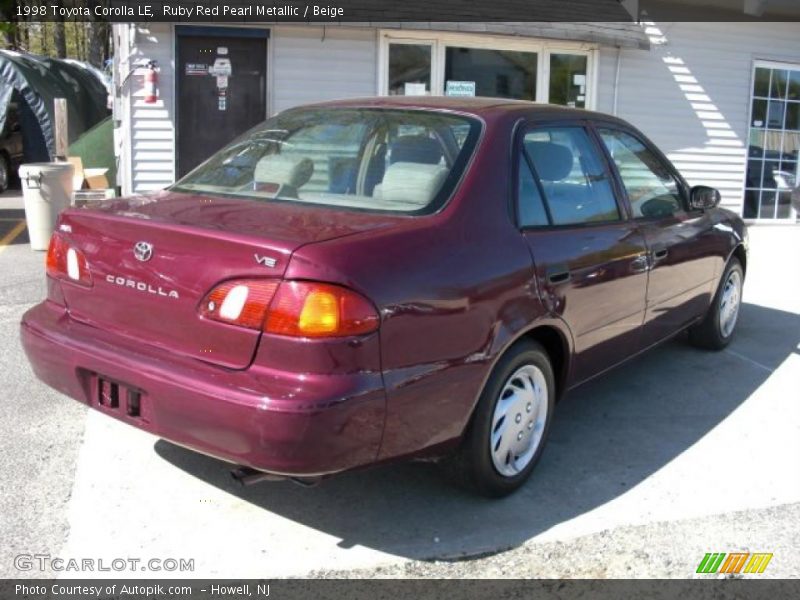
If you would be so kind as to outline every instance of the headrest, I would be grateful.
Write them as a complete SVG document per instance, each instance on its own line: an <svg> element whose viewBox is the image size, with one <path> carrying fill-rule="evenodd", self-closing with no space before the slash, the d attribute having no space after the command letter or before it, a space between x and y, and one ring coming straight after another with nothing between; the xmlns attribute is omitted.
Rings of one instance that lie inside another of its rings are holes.
<svg viewBox="0 0 800 600"><path fill-rule="evenodd" d="M573 169L573 152L566 146L552 142L528 141L523 144L533 162L540 179L550 182L556 182L565 179Z"/></svg>
<svg viewBox="0 0 800 600"><path fill-rule="evenodd" d="M259 183L271 183L289 186L297 190L308 182L314 172L314 164L312 160L306 157L281 154L270 154L261 158L256 165L254 173L254 182Z"/></svg>
<svg viewBox="0 0 800 600"><path fill-rule="evenodd" d="M436 140L427 136L421 135L406 135L397 137L390 145L390 162L395 163L399 162L429 164L432 165L439 164L443 155L440 143Z"/></svg>
<svg viewBox="0 0 800 600"><path fill-rule="evenodd" d="M433 165L404 162L397 162L392 164L387 168L380 188L379 195L381 199L391 202L400 202L417 205L423 207L430 203L441 187L449 171L440 165Z"/></svg>

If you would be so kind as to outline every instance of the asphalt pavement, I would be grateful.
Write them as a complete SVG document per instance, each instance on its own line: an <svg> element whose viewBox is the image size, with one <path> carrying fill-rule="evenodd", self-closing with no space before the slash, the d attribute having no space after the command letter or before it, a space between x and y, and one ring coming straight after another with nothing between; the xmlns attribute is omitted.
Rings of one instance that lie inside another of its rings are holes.
<svg viewBox="0 0 800 600"><path fill-rule="evenodd" d="M388 466L339 476L308 490L289 483L267 483L243 489L232 484L224 463L193 453L112 420L54 392L34 378L19 344L18 321L25 310L44 296L44 254L30 251L23 231L8 239L20 217L20 199L0 195L0 386L5 404L0 430L0 577L51 575L50 570L19 572L13 558L23 553L68 558L191 559L195 570L171 575L192 577L371 576L566 576L570 577L692 576L704 552L774 552L765 576L800 576L800 539L795 535L800 507L800 395L800 228L788 226L751 227L752 251L737 337L728 349L718 354L696 350L679 338L574 391L558 407L549 444L533 478L519 493L500 501L480 500L446 484L434 465L417 463ZM62 577L104 577L102 572L57 572ZM128 570L114 575L150 577L165 574Z"/></svg>

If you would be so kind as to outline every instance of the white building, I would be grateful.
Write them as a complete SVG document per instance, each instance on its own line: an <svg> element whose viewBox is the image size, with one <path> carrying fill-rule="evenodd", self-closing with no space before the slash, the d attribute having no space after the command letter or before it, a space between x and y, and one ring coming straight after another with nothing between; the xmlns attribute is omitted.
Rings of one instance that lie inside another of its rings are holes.
<svg viewBox="0 0 800 600"><path fill-rule="evenodd" d="M163 188L233 137L268 116L296 105L328 99L401 93L475 93L575 105L617 115L635 124L665 152L690 182L718 187L726 206L753 220L793 222L799 217L790 206L789 191L796 181L800 135L800 22L705 23L678 22L646 24L610 23L441 23L404 23L388 29L358 24L327 25L185 26L163 23L114 25L117 82L122 80L115 106L120 185L124 194ZM158 63L157 102L145 103L144 63Z"/></svg>

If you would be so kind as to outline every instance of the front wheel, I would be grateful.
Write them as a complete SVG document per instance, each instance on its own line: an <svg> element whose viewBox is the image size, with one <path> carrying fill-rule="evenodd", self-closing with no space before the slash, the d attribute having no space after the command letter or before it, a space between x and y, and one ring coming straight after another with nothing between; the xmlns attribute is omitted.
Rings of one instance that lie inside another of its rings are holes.
<svg viewBox="0 0 800 600"><path fill-rule="evenodd" d="M552 368L548 355L540 345L532 342L520 344L509 351L497 364L482 393L471 423L460 448L448 464L460 483L486 496L499 497L512 493L524 484L531 474L542 453L549 430L555 403L555 382Z"/></svg>
<svg viewBox="0 0 800 600"><path fill-rule="evenodd" d="M726 347L732 339L738 319L741 302L744 274L740 261L734 257L729 262L721 279L719 287L704 319L689 329L689 341L697 347L714 350L720 350Z"/></svg>

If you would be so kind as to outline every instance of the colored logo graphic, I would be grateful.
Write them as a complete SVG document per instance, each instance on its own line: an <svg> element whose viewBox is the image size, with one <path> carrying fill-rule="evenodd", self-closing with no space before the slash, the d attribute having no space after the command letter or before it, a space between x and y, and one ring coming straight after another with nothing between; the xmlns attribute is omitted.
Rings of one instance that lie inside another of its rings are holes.
<svg viewBox="0 0 800 600"><path fill-rule="evenodd" d="M764 572L773 556L773 553L706 553L697 568L696 573L707 574L737 574L741 573L760 574Z"/></svg>

